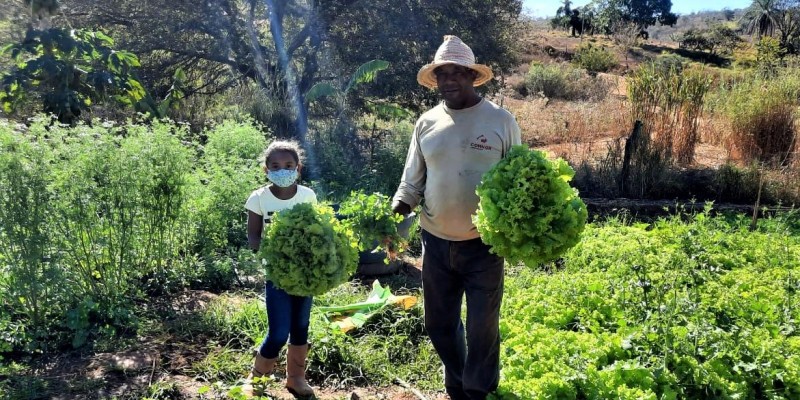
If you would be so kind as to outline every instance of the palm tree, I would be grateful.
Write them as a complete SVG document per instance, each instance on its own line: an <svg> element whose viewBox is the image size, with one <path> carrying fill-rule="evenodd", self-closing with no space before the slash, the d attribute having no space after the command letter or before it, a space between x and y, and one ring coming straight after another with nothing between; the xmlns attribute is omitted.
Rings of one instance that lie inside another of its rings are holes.
<svg viewBox="0 0 800 400"><path fill-rule="evenodd" d="M800 32L800 1L796 0L754 0L752 4L743 15L742 19L746 24L744 28L746 33L757 38L764 36L778 36L781 46L785 48L791 48L792 42Z"/></svg>
<svg viewBox="0 0 800 400"><path fill-rule="evenodd" d="M777 7L779 7L780 0L754 0L750 7L746 11L741 20L746 22L745 31L748 34L757 38L764 36L773 36L779 23L781 10Z"/></svg>

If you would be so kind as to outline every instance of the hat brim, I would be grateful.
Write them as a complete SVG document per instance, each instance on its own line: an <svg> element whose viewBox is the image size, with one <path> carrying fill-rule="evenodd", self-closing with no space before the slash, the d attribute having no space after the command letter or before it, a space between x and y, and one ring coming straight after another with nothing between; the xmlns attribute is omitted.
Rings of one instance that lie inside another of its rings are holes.
<svg viewBox="0 0 800 400"><path fill-rule="evenodd" d="M492 79L493 75L491 68L485 65L479 64L466 65L453 62L439 62L425 65L420 69L417 75L417 80L419 84L428 88L432 89L438 86L434 71L439 66L450 64L459 65L476 71L478 75L473 83L474 88L480 86Z"/></svg>

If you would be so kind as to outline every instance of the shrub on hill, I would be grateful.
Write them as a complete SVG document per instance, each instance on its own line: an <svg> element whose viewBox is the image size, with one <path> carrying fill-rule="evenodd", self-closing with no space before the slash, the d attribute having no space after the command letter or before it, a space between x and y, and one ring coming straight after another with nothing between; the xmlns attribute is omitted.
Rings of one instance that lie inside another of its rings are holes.
<svg viewBox="0 0 800 400"><path fill-rule="evenodd" d="M585 71L578 69L566 64L532 64L525 80L525 87L529 93L542 95L546 97L565 100L579 100L600 101L608 95L609 85L601 79L587 75Z"/></svg>
<svg viewBox="0 0 800 400"><path fill-rule="evenodd" d="M577 49L573 59L573 63L586 70L592 72L606 72L618 65L618 61L615 55L605 48L594 46L590 43L581 46Z"/></svg>

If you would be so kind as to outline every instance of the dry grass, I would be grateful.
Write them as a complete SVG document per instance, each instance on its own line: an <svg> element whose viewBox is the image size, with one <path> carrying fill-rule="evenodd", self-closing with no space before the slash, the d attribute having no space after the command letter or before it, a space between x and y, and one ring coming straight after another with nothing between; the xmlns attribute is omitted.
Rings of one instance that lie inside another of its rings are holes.
<svg viewBox="0 0 800 400"><path fill-rule="evenodd" d="M585 143L608 137L618 137L625 134L630 128L631 124L627 107L625 101L616 97L609 97L600 103L580 102L551 101L545 98L537 98L525 100L505 99L505 106L514 114L521 129L523 142L533 146L569 143Z"/></svg>
<svg viewBox="0 0 800 400"><path fill-rule="evenodd" d="M699 141L698 125L704 104L704 98L710 87L712 81L703 69L685 69L674 66L665 67L653 63L640 66L634 73L629 86L630 97L633 107L634 118L642 121L646 132L653 137L654 143L666 151L666 155L682 165L692 164L696 146Z"/></svg>

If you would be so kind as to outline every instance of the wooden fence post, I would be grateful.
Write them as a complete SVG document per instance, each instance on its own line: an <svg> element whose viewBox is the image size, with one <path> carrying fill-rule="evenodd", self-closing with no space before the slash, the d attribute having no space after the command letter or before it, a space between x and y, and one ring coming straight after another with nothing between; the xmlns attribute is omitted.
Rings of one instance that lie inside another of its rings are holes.
<svg viewBox="0 0 800 400"><path fill-rule="evenodd" d="M631 134L626 141L624 152L623 161L619 182L619 191L621 196L625 197L627 188L626 187L630 172L630 166L632 154L637 150L642 132L643 123L638 119L635 123L633 130Z"/></svg>

